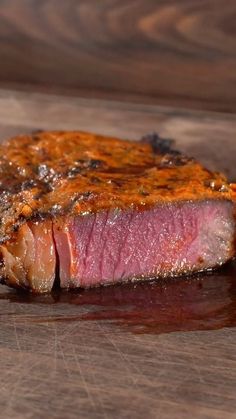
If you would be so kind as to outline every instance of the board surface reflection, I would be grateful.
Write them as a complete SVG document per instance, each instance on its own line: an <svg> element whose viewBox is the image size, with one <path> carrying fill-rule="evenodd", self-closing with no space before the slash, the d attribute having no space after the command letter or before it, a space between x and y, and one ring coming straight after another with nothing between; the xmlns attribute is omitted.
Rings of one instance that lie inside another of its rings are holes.
<svg viewBox="0 0 236 419"><path fill-rule="evenodd" d="M161 280L156 280L149 282L140 282L85 290L65 291L56 290L48 295L33 295L4 288L1 292L0 299L9 302L11 308L20 304L21 308L20 312L13 310L10 315L15 316L16 321L44 322L89 321L105 321L134 333L152 333L156 334L180 331L207 330L236 326L236 263L231 263L213 273L201 274L193 277ZM37 306L38 310L32 312L22 309L23 305ZM48 314L41 308L52 304L55 309Z"/></svg>

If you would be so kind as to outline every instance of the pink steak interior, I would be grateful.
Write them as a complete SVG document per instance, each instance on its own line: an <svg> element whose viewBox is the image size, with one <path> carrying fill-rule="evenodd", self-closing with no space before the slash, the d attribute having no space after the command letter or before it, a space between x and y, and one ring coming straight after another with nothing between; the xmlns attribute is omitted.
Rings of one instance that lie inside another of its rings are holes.
<svg viewBox="0 0 236 419"><path fill-rule="evenodd" d="M62 287L88 287L103 284L119 282L134 278L175 275L187 272L207 269L222 264L232 256L235 227L232 202L216 201L189 202L159 206L152 209L143 211L131 210L127 211L113 210L69 218L63 227L54 224L53 229L54 239L59 259L60 269L60 279Z"/></svg>
<svg viewBox="0 0 236 419"><path fill-rule="evenodd" d="M4 244L0 248L3 260L4 272L8 284L18 285L38 291L50 291L54 283L57 271L59 271L61 288L76 287L88 287L137 279L158 276L168 276L208 269L222 264L234 255L235 224L234 213L234 204L225 200L205 201L199 202L185 202L176 204L160 205L150 210L113 210L67 218L63 225L55 220L48 220L35 223L31 222L23 224L19 230L17 240Z"/></svg>

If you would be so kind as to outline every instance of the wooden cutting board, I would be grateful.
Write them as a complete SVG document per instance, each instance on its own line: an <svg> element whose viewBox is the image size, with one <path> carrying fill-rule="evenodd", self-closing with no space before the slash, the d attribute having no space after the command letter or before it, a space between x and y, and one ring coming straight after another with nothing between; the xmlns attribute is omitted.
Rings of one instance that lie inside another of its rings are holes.
<svg viewBox="0 0 236 419"><path fill-rule="evenodd" d="M10 291L4 285L0 290L0 357L1 375L0 394L1 418L145 418L236 418L235 388L236 384L236 329L229 327L219 328L236 324L235 296L236 280L236 267L228 267L222 271L211 276L175 282L141 286L109 289L69 295L58 295L35 298L28 298ZM38 129L77 129L128 138L137 139L148 132L157 131L161 136L175 139L178 147L196 157L213 169L224 170L232 179L236 179L236 120L235 115L217 114L131 104L53 96L1 90L0 95L0 139ZM150 327L150 319L155 319L154 327Z"/></svg>

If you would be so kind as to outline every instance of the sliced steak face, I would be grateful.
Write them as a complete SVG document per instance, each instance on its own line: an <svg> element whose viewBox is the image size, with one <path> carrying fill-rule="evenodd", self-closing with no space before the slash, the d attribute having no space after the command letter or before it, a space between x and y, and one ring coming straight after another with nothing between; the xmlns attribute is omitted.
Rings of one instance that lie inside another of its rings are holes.
<svg viewBox="0 0 236 419"><path fill-rule="evenodd" d="M101 284L109 284L134 279L172 276L197 271L205 270L222 264L233 256L234 244L235 222L233 212L233 203L225 201L203 201L194 203L188 202L182 203L161 205L149 210L139 211L135 210L105 211L94 214L76 217L65 223L63 227L54 224L54 235L60 263L60 272L61 284L62 288L97 286Z"/></svg>
<svg viewBox="0 0 236 419"><path fill-rule="evenodd" d="M0 147L0 250L1 257L0 272L2 280L12 286L28 288L38 292L50 291L55 281L56 273L60 273L60 283L63 288L95 286L137 279L178 275L213 268L222 264L235 255L235 209L236 195L234 185L229 184L223 175L210 172L195 161L161 146L160 141L134 142L109 138L78 132L51 132L28 136L18 137L7 142Z"/></svg>
<svg viewBox="0 0 236 419"><path fill-rule="evenodd" d="M48 220L41 223L33 223L29 222L22 225L19 230L14 240L0 246L0 250L3 258L2 275L9 285L16 287L35 290L37 292L46 292L51 290L55 281L56 267L56 251L53 238L52 222Z"/></svg>

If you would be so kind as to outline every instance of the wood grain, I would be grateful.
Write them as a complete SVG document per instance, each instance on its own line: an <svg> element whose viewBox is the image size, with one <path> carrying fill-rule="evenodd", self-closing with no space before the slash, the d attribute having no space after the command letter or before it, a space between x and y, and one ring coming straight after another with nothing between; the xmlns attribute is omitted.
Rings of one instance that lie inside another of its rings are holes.
<svg viewBox="0 0 236 419"><path fill-rule="evenodd" d="M54 322L52 318L74 316L90 310L89 306L80 307L62 301L57 304L47 304L43 301L30 304L10 298L10 291L3 285L0 289L0 364L1 372L0 395L1 415L4 419L27 418L83 418L88 419L113 418L190 419L235 418L236 403L235 396L236 374L236 329L231 328L222 330L154 335L134 335L120 327L105 321L82 322L78 321ZM36 129L80 129L136 139L148 131L156 130L165 136L175 138L179 147L199 157L212 167L224 169L236 180L235 161L236 145L235 141L236 119L234 115L182 111L176 109L93 100L0 90L0 139Z"/></svg>
<svg viewBox="0 0 236 419"><path fill-rule="evenodd" d="M73 91L84 91L116 97L131 97L153 101L157 103L216 110L236 111L236 4L235 0L150 0L69 0L62 2L55 0L0 0L0 54L1 58L0 75L0 83L25 83L46 88L64 88Z"/></svg>

